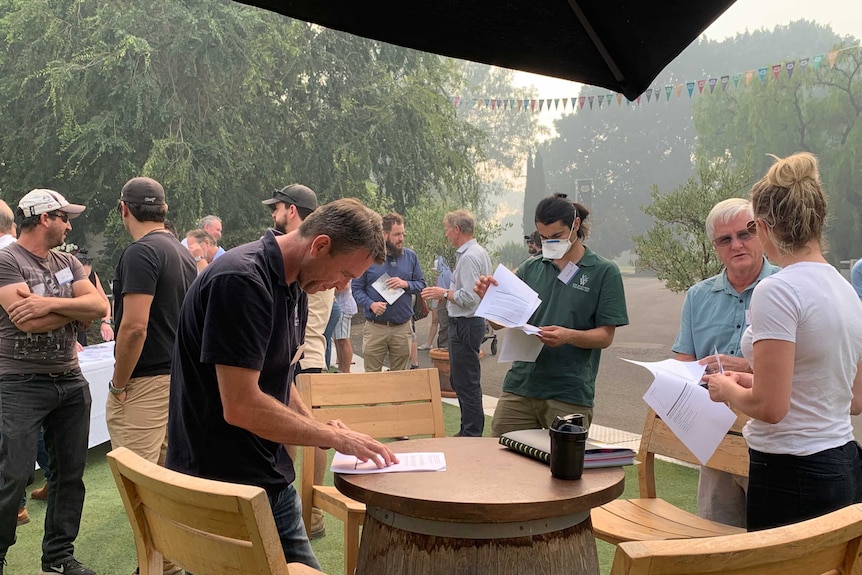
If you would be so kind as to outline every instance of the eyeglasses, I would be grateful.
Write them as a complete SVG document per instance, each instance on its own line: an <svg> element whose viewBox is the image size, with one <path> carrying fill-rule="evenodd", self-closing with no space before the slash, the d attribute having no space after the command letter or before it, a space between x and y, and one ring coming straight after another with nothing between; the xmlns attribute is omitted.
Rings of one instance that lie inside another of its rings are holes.
<svg viewBox="0 0 862 575"><path fill-rule="evenodd" d="M725 235L711 240L716 247L728 247L732 243L734 235L739 241L744 243L749 241L757 235L756 226L755 221L749 221L746 225L746 231L738 232L732 235Z"/></svg>
<svg viewBox="0 0 862 575"><path fill-rule="evenodd" d="M48 218L49 217L53 219L56 218L60 218L64 223L68 223L69 219L69 215L67 213L61 212L57 211L59 212L53 212L48 214Z"/></svg>

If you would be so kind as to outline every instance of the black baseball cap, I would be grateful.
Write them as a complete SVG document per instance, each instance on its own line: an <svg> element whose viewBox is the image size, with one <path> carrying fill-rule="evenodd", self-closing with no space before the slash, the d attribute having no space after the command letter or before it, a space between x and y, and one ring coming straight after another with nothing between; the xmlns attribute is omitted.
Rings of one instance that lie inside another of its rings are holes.
<svg viewBox="0 0 862 575"><path fill-rule="evenodd" d="M269 206L277 203L282 202L288 205L294 205L298 208L303 208L312 211L316 210L318 206L317 198L315 192L303 185L299 184L292 184L273 192L273 197L262 201L262 204Z"/></svg>
<svg viewBox="0 0 862 575"><path fill-rule="evenodd" d="M144 177L135 177L128 181L123 187L121 193L120 201L137 204L159 206L166 205L165 196L165 192L161 184L152 178Z"/></svg>

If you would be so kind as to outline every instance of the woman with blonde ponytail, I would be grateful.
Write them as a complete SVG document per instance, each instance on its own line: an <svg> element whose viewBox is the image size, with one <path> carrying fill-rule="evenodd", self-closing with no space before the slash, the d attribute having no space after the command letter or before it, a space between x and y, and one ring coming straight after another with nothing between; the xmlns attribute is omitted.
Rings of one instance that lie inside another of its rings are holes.
<svg viewBox="0 0 862 575"><path fill-rule="evenodd" d="M752 531L798 522L862 501L862 455L854 437L850 416L862 411L862 303L849 283L824 259L827 200L821 185L816 156L804 151L776 161L750 192L755 219L751 231L755 231L769 260L783 269L760 282L752 294L749 325L742 336L742 351L754 370L751 374L732 372L707 377L711 399L730 404L751 418L743 430L750 450L750 471L747 508L747 528Z"/></svg>

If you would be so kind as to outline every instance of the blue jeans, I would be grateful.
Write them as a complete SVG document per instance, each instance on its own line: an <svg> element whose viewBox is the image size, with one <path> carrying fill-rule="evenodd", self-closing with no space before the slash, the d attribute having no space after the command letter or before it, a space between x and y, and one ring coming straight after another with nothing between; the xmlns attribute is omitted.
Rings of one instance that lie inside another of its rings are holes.
<svg viewBox="0 0 862 575"><path fill-rule="evenodd" d="M7 551L15 542L18 506L34 468L40 429L44 428L45 446L51 463L53 475L50 479L42 549L42 563L53 564L60 560L73 556L75 540L78 534L85 493L83 475L87 456L90 416L91 396L87 381L82 376L79 368L54 376L47 374L0 374L0 478L0 557L5 557Z"/></svg>
<svg viewBox="0 0 862 575"><path fill-rule="evenodd" d="M278 533L280 538L285 558L288 563L299 562L319 570L321 568L311 547L302 518L302 510L301 501L292 483L278 494L269 498Z"/></svg>
<svg viewBox="0 0 862 575"><path fill-rule="evenodd" d="M859 445L853 440L842 446L826 450L807 456L769 454L750 449L750 466L747 509L747 525L749 532L785 525L817 517L849 505L862 502L862 459Z"/></svg>
<svg viewBox="0 0 862 575"><path fill-rule="evenodd" d="M332 349L332 336L336 326L342 314L340 305L334 300L329 320L323 334L326 342L325 353L325 359L326 369L329 370L330 366L330 357Z"/></svg>
<svg viewBox="0 0 862 575"><path fill-rule="evenodd" d="M457 394L461 411L461 425L458 436L482 437L484 427L484 414L482 402L481 371L479 351L485 332L485 319L480 317L449 317L449 342L450 380L452 388Z"/></svg>

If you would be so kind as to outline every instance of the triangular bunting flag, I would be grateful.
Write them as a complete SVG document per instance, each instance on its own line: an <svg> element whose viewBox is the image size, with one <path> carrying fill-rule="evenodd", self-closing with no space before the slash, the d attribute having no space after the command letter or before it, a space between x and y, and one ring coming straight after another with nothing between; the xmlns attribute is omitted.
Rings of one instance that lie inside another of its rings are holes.
<svg viewBox="0 0 862 575"><path fill-rule="evenodd" d="M687 90L690 97L691 98L693 94L695 83L694 81L687 81L686 84Z"/></svg>
<svg viewBox="0 0 862 575"><path fill-rule="evenodd" d="M718 80L714 77L710 77L708 80L708 84L710 89L710 93L713 93L714 89L717 84Z"/></svg>
<svg viewBox="0 0 862 575"><path fill-rule="evenodd" d="M538 111L541 112L543 108L545 101L544 99L540 99L539 101L538 99L539 106Z"/></svg>
<svg viewBox="0 0 862 575"><path fill-rule="evenodd" d="M586 99L584 96L582 96L578 98L579 102L579 106L581 110L582 108L583 110Z"/></svg>
<svg viewBox="0 0 862 575"><path fill-rule="evenodd" d="M559 108L560 99L558 98L555 99L554 100L555 110L559 109ZM565 104L564 107L565 109Z"/></svg>
<svg viewBox="0 0 862 575"><path fill-rule="evenodd" d="M620 105L621 107L622 95L623 94L617 93L616 93L616 99L619 107Z"/></svg>
<svg viewBox="0 0 862 575"><path fill-rule="evenodd" d="M536 102L536 100L534 99L530 99L530 111L531 113L535 112Z"/></svg>
<svg viewBox="0 0 862 575"><path fill-rule="evenodd" d="M793 61L785 63L785 68L787 72L788 78L792 78L792 74L795 67L795 61Z"/></svg>
<svg viewBox="0 0 862 575"><path fill-rule="evenodd" d="M673 90L673 86L671 85L666 85L665 88L666 97L666 101L669 101L671 94Z"/></svg>
<svg viewBox="0 0 862 575"><path fill-rule="evenodd" d="M677 98L680 98L681 96L682 88L685 86L682 84L677 84L676 87L676 94Z"/></svg>
<svg viewBox="0 0 862 575"><path fill-rule="evenodd" d="M565 112L568 101L568 98L563 98L562 101L563 109Z"/></svg>
<svg viewBox="0 0 862 575"><path fill-rule="evenodd" d="M640 105L641 101L641 96L638 96L636 99L637 104Z"/></svg>
<svg viewBox="0 0 862 575"><path fill-rule="evenodd" d="M799 61L799 65L803 72L806 69L809 63L809 58L804 58Z"/></svg>
<svg viewBox="0 0 862 575"><path fill-rule="evenodd" d="M729 75L725 75L721 77L721 83L723 91L726 91L728 83L729 83Z"/></svg>
<svg viewBox="0 0 862 575"><path fill-rule="evenodd" d="M829 61L830 69L834 68L835 63L837 59L838 53L839 52L834 50L827 53L828 61Z"/></svg>
<svg viewBox="0 0 862 575"><path fill-rule="evenodd" d="M777 64L772 66L773 77L774 81L777 81L779 77L782 68L782 64Z"/></svg>
<svg viewBox="0 0 862 575"><path fill-rule="evenodd" d="M742 75L741 73L737 73L733 75L734 87L738 89L740 78L741 80Z"/></svg>
<svg viewBox="0 0 862 575"><path fill-rule="evenodd" d="M484 99L484 105L486 108L490 107L491 101L490 99Z"/></svg>
<svg viewBox="0 0 862 575"><path fill-rule="evenodd" d="M470 107L474 109L478 109L480 106L479 100L474 98L475 99L471 99L471 105Z"/></svg>
<svg viewBox="0 0 862 575"><path fill-rule="evenodd" d="M492 99L491 102L491 109L492 111L496 110L497 106L497 101L496 99Z"/></svg>
<svg viewBox="0 0 862 575"><path fill-rule="evenodd" d="M645 93L647 101L647 103L650 103L651 101L652 93L652 89L650 88L648 88Z"/></svg>
<svg viewBox="0 0 862 575"><path fill-rule="evenodd" d="M590 109L592 110L593 108L594 96L588 96L588 100Z"/></svg>
<svg viewBox="0 0 862 575"><path fill-rule="evenodd" d="M699 94L702 94L704 87L707 81L702 79L697 81L697 83Z"/></svg>
<svg viewBox="0 0 862 575"><path fill-rule="evenodd" d="M530 100L528 99L524 99L523 102L523 111L525 111L526 112L529 106L530 102Z"/></svg>
<svg viewBox="0 0 862 575"><path fill-rule="evenodd" d="M759 76L762 83L765 81L767 75L768 69L764 67L763 68L759 68L758 71Z"/></svg>
<svg viewBox="0 0 862 575"><path fill-rule="evenodd" d="M455 107L457 107L459 104L461 99L460 96L456 96L452 98L452 102Z"/></svg>

